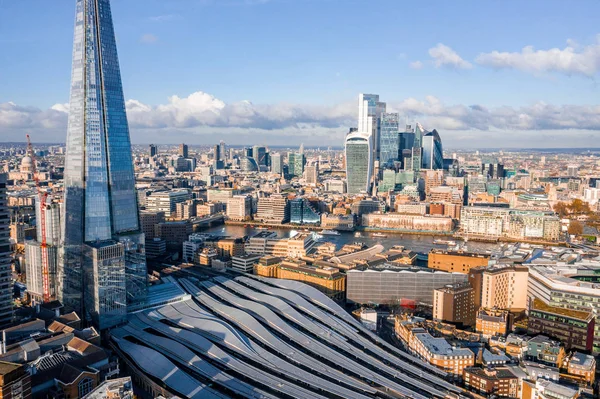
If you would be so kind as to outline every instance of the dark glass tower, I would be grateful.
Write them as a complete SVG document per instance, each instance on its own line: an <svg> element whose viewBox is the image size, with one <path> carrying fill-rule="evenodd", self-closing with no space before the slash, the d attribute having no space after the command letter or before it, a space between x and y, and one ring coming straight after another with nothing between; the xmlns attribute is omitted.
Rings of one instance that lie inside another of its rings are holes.
<svg viewBox="0 0 600 399"><path fill-rule="evenodd" d="M62 237L58 275L58 293L65 306L75 310L102 329L118 323L125 318L127 305L146 298L146 267L143 235L140 231L130 139L109 0L77 0L72 65L71 87L65 167L65 193Z"/></svg>

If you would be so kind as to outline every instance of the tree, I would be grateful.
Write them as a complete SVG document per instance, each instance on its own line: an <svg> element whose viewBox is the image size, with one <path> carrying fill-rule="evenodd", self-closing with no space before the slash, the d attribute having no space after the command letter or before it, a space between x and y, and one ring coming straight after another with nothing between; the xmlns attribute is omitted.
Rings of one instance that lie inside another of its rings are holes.
<svg viewBox="0 0 600 399"><path fill-rule="evenodd" d="M582 223L579 222L574 220L571 220L568 229L568 233L571 235L581 235L583 232L583 227Z"/></svg>
<svg viewBox="0 0 600 399"><path fill-rule="evenodd" d="M582 215L591 213L591 210L588 203L583 201L580 199L573 199L571 203L567 206L571 214Z"/></svg>
<svg viewBox="0 0 600 399"><path fill-rule="evenodd" d="M557 202L554 206L554 210L559 216L559 217L563 218L568 215L569 211L567 204L564 202Z"/></svg>

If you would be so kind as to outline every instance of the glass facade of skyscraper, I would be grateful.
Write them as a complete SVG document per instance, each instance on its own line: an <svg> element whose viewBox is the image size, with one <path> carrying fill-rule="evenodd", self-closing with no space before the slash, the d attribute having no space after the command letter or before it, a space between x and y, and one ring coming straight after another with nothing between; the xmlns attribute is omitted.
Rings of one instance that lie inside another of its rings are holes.
<svg viewBox="0 0 600 399"><path fill-rule="evenodd" d="M347 187L348 194L357 194L361 192L368 192L371 180L372 170L372 165L371 136L357 132L353 132L346 137L345 146L346 165Z"/></svg>
<svg viewBox="0 0 600 399"><path fill-rule="evenodd" d="M84 306L90 311L88 298L82 298L92 289L84 286L84 281L90 284L103 274L103 264L81 266L86 262L93 261L93 257L88 256L90 244L122 242L125 249L123 256L124 271L123 282L127 290L126 296L132 301L144 300L146 292L146 268L144 248L144 237L139 225L130 139L109 0L77 0L71 83L70 108L67 135L67 149L65 161L65 188L63 230L58 274L59 298L65 306L83 314ZM94 276L84 276L84 270L93 271Z"/></svg>
<svg viewBox="0 0 600 399"><path fill-rule="evenodd" d="M399 113L383 113L381 117L380 128L380 165L390 164L394 161L399 160L399 138L400 140L399 131Z"/></svg>
<svg viewBox="0 0 600 399"><path fill-rule="evenodd" d="M424 169L443 169L444 164L443 157L443 153L442 142L438 132L434 129L433 131L428 133L423 137L422 142L423 153L422 151L422 165Z"/></svg>
<svg viewBox="0 0 600 399"><path fill-rule="evenodd" d="M303 175L305 162L305 155L302 153L294 153L290 152L288 155L288 172L290 176L300 177Z"/></svg>
<svg viewBox="0 0 600 399"><path fill-rule="evenodd" d="M299 224L316 224L320 223L320 215L313 208L307 200L303 198L296 198L290 202L290 223Z"/></svg>

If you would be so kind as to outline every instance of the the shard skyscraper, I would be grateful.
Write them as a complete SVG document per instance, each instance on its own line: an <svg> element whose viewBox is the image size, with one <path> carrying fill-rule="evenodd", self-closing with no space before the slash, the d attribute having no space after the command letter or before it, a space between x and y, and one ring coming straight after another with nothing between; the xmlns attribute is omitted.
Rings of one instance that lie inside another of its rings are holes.
<svg viewBox="0 0 600 399"><path fill-rule="evenodd" d="M67 309L73 309L102 329L118 324L125 319L127 306L146 298L147 275L143 234L140 229L130 139L109 0L76 0L76 10L72 65L69 119L66 145L64 210L58 276L58 296Z"/></svg>

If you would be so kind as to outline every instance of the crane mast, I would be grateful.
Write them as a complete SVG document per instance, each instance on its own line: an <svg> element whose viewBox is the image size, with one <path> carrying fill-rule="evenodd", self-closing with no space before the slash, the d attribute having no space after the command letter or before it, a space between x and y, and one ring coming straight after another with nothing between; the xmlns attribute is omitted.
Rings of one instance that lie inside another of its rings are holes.
<svg viewBox="0 0 600 399"><path fill-rule="evenodd" d="M46 303L50 301L48 250L46 235L46 202L48 195L47 191L42 190L39 179L36 163L35 154L33 150L29 134L27 134L27 148L31 158L32 158L32 171L37 190L40 213L39 227L41 231L41 237L42 239L40 245L41 250L42 272L43 303Z"/></svg>

